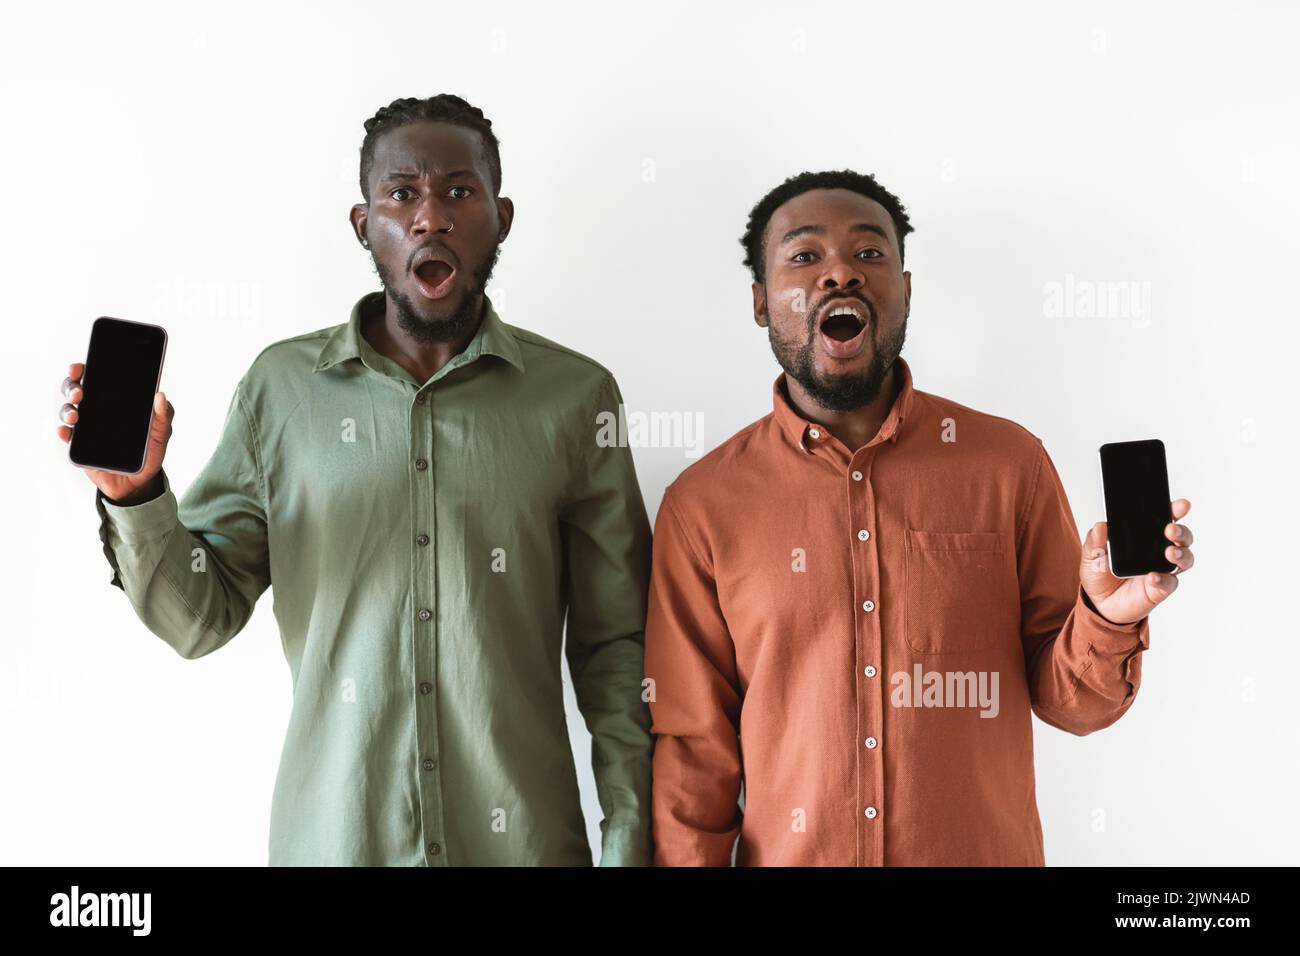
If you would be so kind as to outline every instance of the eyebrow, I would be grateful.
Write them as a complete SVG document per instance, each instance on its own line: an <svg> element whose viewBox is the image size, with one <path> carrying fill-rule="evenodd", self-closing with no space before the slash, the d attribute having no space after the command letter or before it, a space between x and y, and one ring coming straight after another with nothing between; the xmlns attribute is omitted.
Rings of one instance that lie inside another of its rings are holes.
<svg viewBox="0 0 1300 956"><path fill-rule="evenodd" d="M424 173L424 169L418 171L412 170L399 170L391 171L381 178L380 183L398 182L417 178ZM443 178L470 178L476 175L473 170L461 169L443 174Z"/></svg>
<svg viewBox="0 0 1300 956"><path fill-rule="evenodd" d="M785 233L781 239L779 245L783 245L800 236L807 234L824 235L826 232L825 228L819 225L803 225L795 228ZM871 223L857 223L850 227L849 231L854 233L867 232L877 234L883 239L888 240L889 236L881 227Z"/></svg>

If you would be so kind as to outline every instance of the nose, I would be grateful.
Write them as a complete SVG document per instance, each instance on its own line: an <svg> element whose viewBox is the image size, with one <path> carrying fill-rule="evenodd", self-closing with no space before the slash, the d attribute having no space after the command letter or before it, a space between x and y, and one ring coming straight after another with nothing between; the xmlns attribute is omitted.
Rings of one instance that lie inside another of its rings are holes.
<svg viewBox="0 0 1300 956"><path fill-rule="evenodd" d="M865 282L862 274L853 263L835 257L826 259L826 268L819 279L818 286L820 290L827 292L852 290L860 288Z"/></svg>
<svg viewBox="0 0 1300 956"><path fill-rule="evenodd" d="M417 206L411 229L413 235L420 236L430 233L448 233L452 230L453 224L446 208L441 202L439 198L430 193L425 196Z"/></svg>

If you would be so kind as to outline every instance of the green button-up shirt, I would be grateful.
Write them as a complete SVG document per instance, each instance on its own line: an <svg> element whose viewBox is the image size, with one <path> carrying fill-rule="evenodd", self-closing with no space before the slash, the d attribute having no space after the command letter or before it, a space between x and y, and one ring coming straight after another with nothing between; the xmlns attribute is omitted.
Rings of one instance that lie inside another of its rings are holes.
<svg viewBox="0 0 1300 956"><path fill-rule="evenodd" d="M185 658L201 658L240 632L268 586L293 682L293 707L274 788L269 846L270 865L592 865L562 697L561 646L567 656L577 701L593 740L592 761L603 818L601 865L649 864L650 717L643 693L643 635L650 562L650 531L629 448L598 441L598 413L617 413L622 397L610 371L582 355L502 321L489 300L481 328L465 350L423 384L373 348L360 332L362 310L381 307L379 292L361 298L347 323L274 343L259 354L236 387L217 449L178 504L164 469L162 496L136 506L118 507L96 492L104 552L142 622Z"/></svg>

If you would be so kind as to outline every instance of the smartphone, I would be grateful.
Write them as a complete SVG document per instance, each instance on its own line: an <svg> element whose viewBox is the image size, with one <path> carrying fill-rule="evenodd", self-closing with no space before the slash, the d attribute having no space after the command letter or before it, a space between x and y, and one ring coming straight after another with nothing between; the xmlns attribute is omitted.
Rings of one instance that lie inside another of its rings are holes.
<svg viewBox="0 0 1300 956"><path fill-rule="evenodd" d="M153 399L159 387L167 340L167 332L160 326L108 317L98 317L93 324L81 382L83 395L77 406L78 414L69 443L69 458L79 467L136 475L144 466L153 414Z"/></svg>
<svg viewBox="0 0 1300 956"><path fill-rule="evenodd" d="M1164 552L1171 543L1165 535L1165 527L1173 521L1164 444L1157 439L1102 444L1100 450L1101 474L1108 532L1108 548L1111 573L1117 577L1138 577L1150 572L1172 573L1178 567L1166 558Z"/></svg>

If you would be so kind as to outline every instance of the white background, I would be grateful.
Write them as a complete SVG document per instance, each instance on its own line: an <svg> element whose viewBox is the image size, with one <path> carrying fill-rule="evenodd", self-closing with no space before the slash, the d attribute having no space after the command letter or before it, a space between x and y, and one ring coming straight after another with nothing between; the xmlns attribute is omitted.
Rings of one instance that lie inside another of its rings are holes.
<svg viewBox="0 0 1300 956"><path fill-rule="evenodd" d="M1161 436L1167 445L1173 495L1191 499L1197 565L1153 620L1141 691L1129 714L1109 729L1079 739L1034 720L1039 800L1049 864L1300 863L1294 685L1300 663L1293 599L1297 212L1297 12L1286 4L1031 4L740 4L362 4L30 5L0 21L6 227L1 234L8 356L2 396L15 426L6 437L3 642L0 657L0 862L39 864L261 864L291 686L268 596L235 641L201 661L184 661L137 621L100 551L91 483L70 464L55 431L65 365L83 357L91 319L103 314L163 323L172 333L163 385L177 412L167 464L179 494L212 452L235 381L269 342L344 321L353 302L379 284L349 231L363 121L394 98L456 91L484 109L501 137L505 189L518 211L491 290L505 319L584 351L614 370L631 410L702 412L708 449L767 412L776 365L753 319L738 240L751 204L784 177L808 168L871 171L906 203L918 231L907 242L914 297L905 354L920 388L1019 422L1043 439L1066 484L1081 531L1100 518L1095 449L1104 441ZM1147 318L1050 318L1044 289L1065 280L1149 283ZM635 457L652 518L667 482L690 462L681 449L641 449ZM570 717L593 844L598 821L587 739L570 695Z"/></svg>

